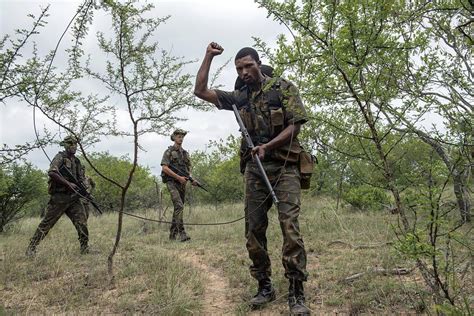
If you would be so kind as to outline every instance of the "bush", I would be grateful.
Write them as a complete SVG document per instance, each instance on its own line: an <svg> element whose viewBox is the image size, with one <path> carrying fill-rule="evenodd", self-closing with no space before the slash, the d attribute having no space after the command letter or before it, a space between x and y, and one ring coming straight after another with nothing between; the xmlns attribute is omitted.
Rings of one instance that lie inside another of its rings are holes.
<svg viewBox="0 0 474 316"><path fill-rule="evenodd" d="M0 232L4 230L7 225L16 220L22 217L27 213L39 213L46 203L48 198L47 191L47 177L43 172L33 167L29 164L21 165L15 163L0 167Z"/></svg>
<svg viewBox="0 0 474 316"><path fill-rule="evenodd" d="M207 148L211 149L207 152L199 151L192 153L191 157L194 177L203 183L206 187L209 193L199 189L194 190L196 200L200 202L216 204L217 203L242 201L244 194L244 186L243 177L240 173L240 161L239 156L240 140L231 135L225 140L221 140L218 142L211 142Z"/></svg>
<svg viewBox="0 0 474 316"><path fill-rule="evenodd" d="M155 206L159 201L156 190L155 179L147 167L138 166L135 172L126 198L125 205L126 210L134 210L140 208L146 208ZM94 166L105 175L125 186L132 164L127 157L115 157L106 152L102 153L93 153L89 157ZM94 172L91 168L86 166L86 175L92 178L96 185L92 193L98 204L105 207L102 211L106 212L111 208L117 208L120 204L121 192L120 188L104 179Z"/></svg>
<svg viewBox="0 0 474 316"><path fill-rule="evenodd" d="M385 205L389 204L390 200L385 191L384 190L367 185L360 185L362 186L352 187L343 194L343 199L352 206L359 209L364 210L379 210Z"/></svg>

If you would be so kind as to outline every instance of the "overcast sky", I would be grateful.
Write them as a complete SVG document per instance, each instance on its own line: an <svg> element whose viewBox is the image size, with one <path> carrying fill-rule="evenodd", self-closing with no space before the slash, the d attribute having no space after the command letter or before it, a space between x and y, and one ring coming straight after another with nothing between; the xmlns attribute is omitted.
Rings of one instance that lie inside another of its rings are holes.
<svg viewBox="0 0 474 316"><path fill-rule="evenodd" d="M171 15L170 19L158 29L157 36L160 47L169 50L176 56L182 56L188 60L199 60L189 68L189 72L195 75L209 42L214 41L220 43L226 51L218 58L214 60L214 69L233 57L240 48L253 45L252 35L260 38L274 47L278 35L286 32L285 28L267 17L267 13L251 0L162 0L146 2L155 4L155 8L152 12L158 17ZM0 35L11 34L14 29L31 26L31 20L26 15L31 12L36 15L40 12L40 8L50 4L48 24L35 39L40 53L44 55L53 48L81 1L52 0L48 1L32 0L0 0ZM185 111L179 114L188 121L178 123L180 127L190 132L185 139L184 146L188 151L204 150L209 140L225 139L230 134L238 135L238 127L232 112L216 110L212 112ZM9 102L0 105L0 142L11 145L24 143L35 139L32 121L32 110L21 103ZM149 166L154 174L159 174L161 157L164 151L171 143L168 136L151 134L141 137L141 143L147 152L140 152L140 164ZM109 151L112 155L120 156L132 153L132 144L127 141L112 139L95 147L93 151ZM235 70L231 61L217 82L224 85L224 89L232 90L236 75ZM100 28L106 27L106 11L98 9L90 34L94 34L98 31L108 31ZM28 159L41 169L47 169L49 162L40 149L28 156ZM58 128L40 116L36 123L57 132ZM46 148L48 155L53 156L59 149L58 145ZM60 68L65 59L58 56L54 65ZM91 42L86 43L86 47L94 47L96 36L90 36ZM65 40L60 48L64 49L70 42Z"/></svg>

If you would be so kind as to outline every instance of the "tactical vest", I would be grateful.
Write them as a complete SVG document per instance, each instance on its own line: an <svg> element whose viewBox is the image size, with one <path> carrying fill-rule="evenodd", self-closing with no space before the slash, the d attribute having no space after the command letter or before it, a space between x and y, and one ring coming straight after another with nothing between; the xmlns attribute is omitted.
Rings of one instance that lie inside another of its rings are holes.
<svg viewBox="0 0 474 316"><path fill-rule="evenodd" d="M273 78L273 83L267 91L263 91L262 100L258 102L262 105L258 107L251 103L251 91L245 84L240 90L239 98L236 101L236 105L239 110L239 113L252 139L255 146L267 143L274 138L287 127L285 124L286 110L282 101L281 82L281 78ZM294 163L298 162L301 147L297 139L293 139L291 142L266 154L264 160L274 160L287 161L287 163ZM241 172L245 167L246 162L251 159L248 147L244 138L242 136L240 153L241 159Z"/></svg>
<svg viewBox="0 0 474 316"><path fill-rule="evenodd" d="M60 171L61 176L65 178L68 182L75 182L76 180L81 181L84 177L84 169L80 162L80 161L77 157L73 157L72 159L68 157L66 152L61 152L57 154L61 156L61 162L57 169L61 170L63 168L67 168L75 178L74 180L67 172ZM67 192L70 190L63 185L54 181L49 177L48 184L48 194L61 193Z"/></svg>
<svg viewBox="0 0 474 316"><path fill-rule="evenodd" d="M182 150L181 152L174 147L175 146L171 146L166 150L170 152L170 164L177 169L189 174L190 159L187 151L183 149ZM162 171L161 173L162 181L165 183L169 181L175 180L175 179L167 175Z"/></svg>

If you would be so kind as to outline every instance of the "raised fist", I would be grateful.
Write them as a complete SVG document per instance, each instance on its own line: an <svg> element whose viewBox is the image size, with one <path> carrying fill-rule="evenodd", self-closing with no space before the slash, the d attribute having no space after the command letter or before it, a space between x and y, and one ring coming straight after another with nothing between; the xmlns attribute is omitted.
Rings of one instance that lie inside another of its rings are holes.
<svg viewBox="0 0 474 316"><path fill-rule="evenodd" d="M212 56L221 55L224 49L218 44L214 42L212 42L208 45L207 49L207 53L211 54Z"/></svg>

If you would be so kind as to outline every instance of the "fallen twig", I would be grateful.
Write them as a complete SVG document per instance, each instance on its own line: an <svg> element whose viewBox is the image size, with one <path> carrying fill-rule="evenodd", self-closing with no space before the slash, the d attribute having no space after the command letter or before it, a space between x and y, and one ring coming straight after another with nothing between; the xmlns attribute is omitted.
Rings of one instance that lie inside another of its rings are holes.
<svg viewBox="0 0 474 316"><path fill-rule="evenodd" d="M392 245L394 243L392 242L386 242L377 244L365 245L355 245L355 246L351 244L341 240L335 240L328 243L327 246L328 247L339 244L350 248L354 250L363 249L370 249L377 248L388 245Z"/></svg>
<svg viewBox="0 0 474 316"><path fill-rule="evenodd" d="M412 272L414 270L411 268L400 268L388 269L376 267L374 268L367 270L369 271L357 273L343 279L343 280L340 281L344 283L349 283L367 274L384 275L406 275Z"/></svg>

